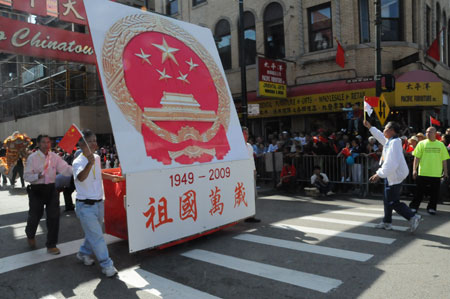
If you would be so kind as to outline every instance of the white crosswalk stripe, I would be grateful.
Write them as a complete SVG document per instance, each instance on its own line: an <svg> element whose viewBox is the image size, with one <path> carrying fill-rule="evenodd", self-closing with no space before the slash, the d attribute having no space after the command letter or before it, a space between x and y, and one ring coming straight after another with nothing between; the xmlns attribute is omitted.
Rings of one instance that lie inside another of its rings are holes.
<svg viewBox="0 0 450 299"><path fill-rule="evenodd" d="M137 267L133 267L128 269L123 270L118 273L118 278L129 285L138 288L159 298L170 299L172 298L177 299L177 298L208 299L219 298L192 288L157 275Z"/></svg>
<svg viewBox="0 0 450 299"><path fill-rule="evenodd" d="M344 210L326 210L322 212L324 213L339 214L345 215L360 216L364 217L381 218L384 216L380 214L365 213L359 212L355 212ZM404 221L408 221L406 219L400 216L392 216L392 219Z"/></svg>
<svg viewBox="0 0 450 299"><path fill-rule="evenodd" d="M346 250L331 248L317 245L313 245L297 242L278 239L248 234L241 234L232 238L257 243L283 248L311 253L315 254L324 255L346 259L358 261L366 261L373 257L373 255Z"/></svg>
<svg viewBox="0 0 450 299"><path fill-rule="evenodd" d="M338 224L341 224L353 226L359 226L375 228L376 224L376 223L365 222L348 220L337 219L331 218L312 216L304 216L296 219L307 220L309 220L323 222ZM392 225L393 229L396 230L403 231L407 231L410 227Z"/></svg>
<svg viewBox="0 0 450 299"><path fill-rule="evenodd" d="M198 249L196 249L180 254L183 256L215 265L251 274L270 279L325 293L327 293L342 284L341 280L326 277L285 268L270 265L234 257Z"/></svg>
<svg viewBox="0 0 450 299"><path fill-rule="evenodd" d="M316 234L330 236L345 238L365 241L377 243L387 244L391 244L396 240L392 238L381 237L363 234L343 232L334 230L324 229L311 227L294 225L285 223L275 223L270 226L285 229L295 230L300 232Z"/></svg>

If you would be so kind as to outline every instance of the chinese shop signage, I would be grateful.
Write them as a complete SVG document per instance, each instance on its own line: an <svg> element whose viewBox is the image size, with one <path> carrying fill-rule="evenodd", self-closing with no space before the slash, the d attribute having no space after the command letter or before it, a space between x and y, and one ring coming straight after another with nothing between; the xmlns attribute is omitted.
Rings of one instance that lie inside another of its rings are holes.
<svg viewBox="0 0 450 299"><path fill-rule="evenodd" d="M441 106L443 103L443 88L441 82L396 82L395 99L395 106Z"/></svg>
<svg viewBox="0 0 450 299"><path fill-rule="evenodd" d="M362 103L364 96L375 96L375 89L364 89L343 91L328 93L316 94L292 97L286 99L268 100L262 100L251 102L254 103L258 103L260 107L260 114L253 117L270 117L305 114L325 113L332 112L342 112L347 103L353 104L356 103Z"/></svg>
<svg viewBox="0 0 450 299"><path fill-rule="evenodd" d="M254 214L254 186L253 169L231 95L214 41L209 29L104 0L86 0L85 4L106 101L122 169L126 175L127 221L130 251L141 250L202 233L241 220Z"/></svg>
<svg viewBox="0 0 450 299"><path fill-rule="evenodd" d="M94 51L92 45L91 37L89 35L38 25L23 22L10 19L11 18L0 17L0 51L29 56L47 58L51 59L72 61L93 64L95 63Z"/></svg>
<svg viewBox="0 0 450 299"><path fill-rule="evenodd" d="M269 59L258 57L258 85L257 94L259 97L282 98L286 98L287 94L286 71L286 63Z"/></svg>

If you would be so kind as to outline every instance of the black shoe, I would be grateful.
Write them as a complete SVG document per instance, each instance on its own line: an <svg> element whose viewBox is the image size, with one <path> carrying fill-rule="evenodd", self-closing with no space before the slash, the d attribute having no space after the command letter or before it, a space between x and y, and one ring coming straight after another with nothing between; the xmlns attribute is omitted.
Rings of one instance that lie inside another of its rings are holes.
<svg viewBox="0 0 450 299"><path fill-rule="evenodd" d="M71 207L67 207L65 208L65 212L67 212L74 211L74 207L73 206Z"/></svg>
<svg viewBox="0 0 450 299"><path fill-rule="evenodd" d="M245 222L250 223L257 223L261 222L261 220L254 217L249 218L245 219Z"/></svg>

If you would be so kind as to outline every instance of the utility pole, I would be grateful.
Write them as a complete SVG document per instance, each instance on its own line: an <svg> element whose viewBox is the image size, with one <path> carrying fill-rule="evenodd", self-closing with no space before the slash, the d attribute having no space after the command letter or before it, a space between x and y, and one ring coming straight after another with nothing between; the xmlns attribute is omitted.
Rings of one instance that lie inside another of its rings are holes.
<svg viewBox="0 0 450 299"><path fill-rule="evenodd" d="M245 56L244 35L244 15L243 0L239 0L239 42L240 52L239 50L240 55L241 81L241 89L242 121L244 126L248 127L248 112L247 97L246 74Z"/></svg>
<svg viewBox="0 0 450 299"><path fill-rule="evenodd" d="M381 76L382 78L381 63L381 39L382 29L381 6L381 0L375 0L376 16L375 23L376 33L375 37L376 41L376 72L375 76L376 90L376 96L380 98L382 91Z"/></svg>

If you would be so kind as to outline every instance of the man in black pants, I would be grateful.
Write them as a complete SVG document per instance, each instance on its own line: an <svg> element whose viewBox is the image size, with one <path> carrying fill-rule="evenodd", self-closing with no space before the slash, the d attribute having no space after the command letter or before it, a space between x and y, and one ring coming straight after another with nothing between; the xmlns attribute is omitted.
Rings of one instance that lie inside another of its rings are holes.
<svg viewBox="0 0 450 299"><path fill-rule="evenodd" d="M22 188L26 187L25 186L24 179L24 167L22 158L20 157L17 162L13 170L12 180L11 183L13 188L14 188L17 175L19 175L21 183Z"/></svg>
<svg viewBox="0 0 450 299"><path fill-rule="evenodd" d="M44 211L44 206L46 210L47 238L46 246L48 253L55 255L61 252L56 246L58 241L60 209L59 211L59 197L55 187L56 172L68 176L72 176L72 167L65 162L60 156L50 151L51 143L49 136L45 135L38 135L37 140L38 150L29 156L26 163L24 179L32 184L27 187L29 199L29 210L26 229L25 230L29 246L34 249L36 246L35 236L37 228Z"/></svg>

